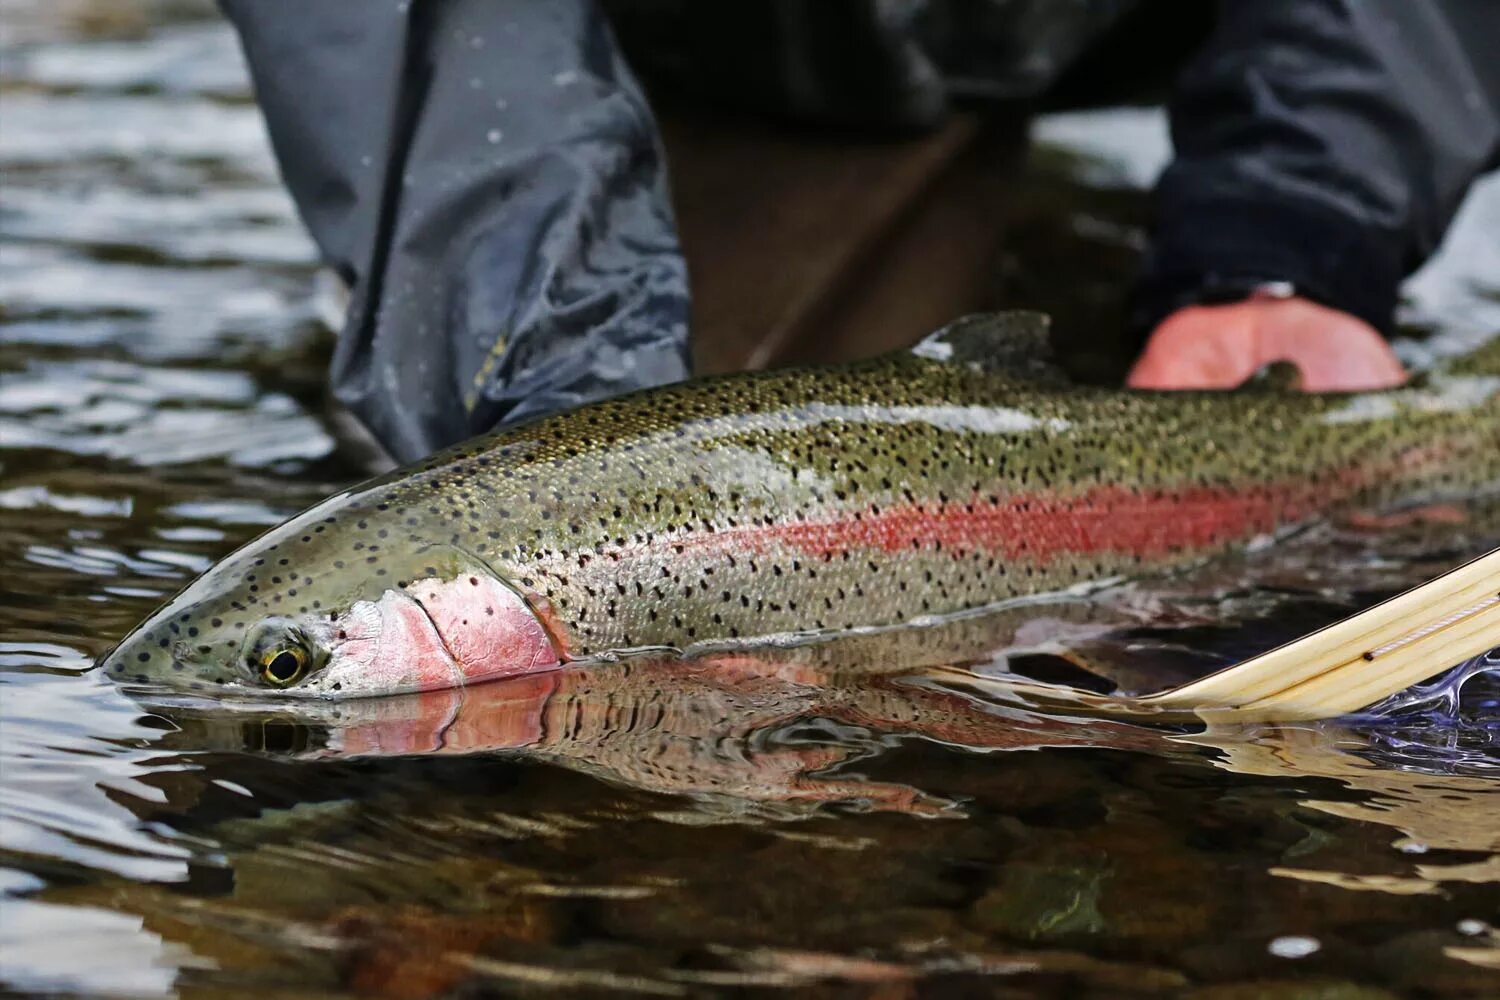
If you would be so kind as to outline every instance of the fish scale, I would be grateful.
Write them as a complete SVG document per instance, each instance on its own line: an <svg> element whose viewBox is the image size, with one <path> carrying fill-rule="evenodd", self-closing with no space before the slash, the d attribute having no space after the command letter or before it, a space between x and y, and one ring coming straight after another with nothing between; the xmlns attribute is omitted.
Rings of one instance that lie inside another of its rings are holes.
<svg viewBox="0 0 1500 1000"><path fill-rule="evenodd" d="M1045 363L1038 320L1015 314L965 321L908 351L853 365L722 376L634 394L471 441L325 502L227 558L145 624L107 660L113 673L136 678L241 683L209 665L225 656L255 653L246 634L269 618L316 619L424 580L429 588L473 574L500 579L544 626L560 659L919 621L999 602L1176 566L1299 524L1337 507L1461 496L1497 487L1500 365L1494 345L1406 390L1356 396L1250 391L1234 393L1137 393L1065 383ZM195 649L169 630L206 621L219 636ZM444 600L460 610L442 621L449 646L466 605L462 587Z"/></svg>

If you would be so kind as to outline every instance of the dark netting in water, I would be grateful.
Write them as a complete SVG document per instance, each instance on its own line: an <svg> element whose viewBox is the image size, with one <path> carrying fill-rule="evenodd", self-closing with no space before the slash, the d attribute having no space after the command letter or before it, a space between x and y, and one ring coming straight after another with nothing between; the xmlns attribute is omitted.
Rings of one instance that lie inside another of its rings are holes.
<svg viewBox="0 0 1500 1000"><path fill-rule="evenodd" d="M1359 755L1383 766L1445 774L1500 775L1500 646L1458 665L1433 680L1378 702L1354 718L1355 725L1371 742Z"/></svg>
<svg viewBox="0 0 1500 1000"><path fill-rule="evenodd" d="M1374 704L1360 714L1363 719L1402 719L1426 715L1462 720L1477 711L1476 720L1500 725L1500 680L1500 646L1456 666L1429 682L1417 685Z"/></svg>

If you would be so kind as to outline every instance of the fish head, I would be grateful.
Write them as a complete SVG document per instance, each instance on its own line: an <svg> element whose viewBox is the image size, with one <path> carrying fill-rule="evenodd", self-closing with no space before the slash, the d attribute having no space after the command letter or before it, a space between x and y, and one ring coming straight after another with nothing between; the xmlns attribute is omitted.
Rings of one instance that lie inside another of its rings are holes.
<svg viewBox="0 0 1500 1000"><path fill-rule="evenodd" d="M441 543L388 504L328 512L330 500L250 543L205 572L121 641L100 663L106 674L123 682L206 692L325 698L362 697L460 687L473 682L554 669L565 659L543 620L545 603L508 582L485 561L457 543L447 527Z"/></svg>

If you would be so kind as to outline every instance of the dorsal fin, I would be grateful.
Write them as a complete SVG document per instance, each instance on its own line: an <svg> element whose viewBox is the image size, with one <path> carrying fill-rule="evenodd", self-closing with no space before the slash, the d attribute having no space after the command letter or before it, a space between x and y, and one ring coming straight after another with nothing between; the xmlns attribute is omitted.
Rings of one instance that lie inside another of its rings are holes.
<svg viewBox="0 0 1500 1000"><path fill-rule="evenodd" d="M1069 376L1055 363L1050 336L1051 318L1043 313L1032 311L1011 311L996 313L974 314L960 318L925 338L911 348L911 353L926 360L965 365L977 370L1018 375L1032 380L1067 381Z"/></svg>
<svg viewBox="0 0 1500 1000"><path fill-rule="evenodd" d="M1247 392L1278 393L1300 393L1303 383L1303 372L1294 362L1287 360L1276 360L1261 367L1237 387L1238 391Z"/></svg>

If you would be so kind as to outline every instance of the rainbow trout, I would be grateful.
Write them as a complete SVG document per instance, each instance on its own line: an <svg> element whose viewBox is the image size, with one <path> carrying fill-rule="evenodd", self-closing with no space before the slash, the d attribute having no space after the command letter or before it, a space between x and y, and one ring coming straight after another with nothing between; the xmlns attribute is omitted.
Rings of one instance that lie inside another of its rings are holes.
<svg viewBox="0 0 1500 1000"><path fill-rule="evenodd" d="M1500 489L1500 340L1395 392L1322 396L1265 390L1230 393L1140 393L1071 384L1047 361L1045 319L1032 313L966 318L907 350L857 364L701 379L606 401L473 440L330 498L234 552L179 593L102 660L110 676L192 689L340 698L436 689L645 650L688 650L788 636L830 635L861 627L924 624L967 610L1181 565L1347 508L1458 498Z"/></svg>

